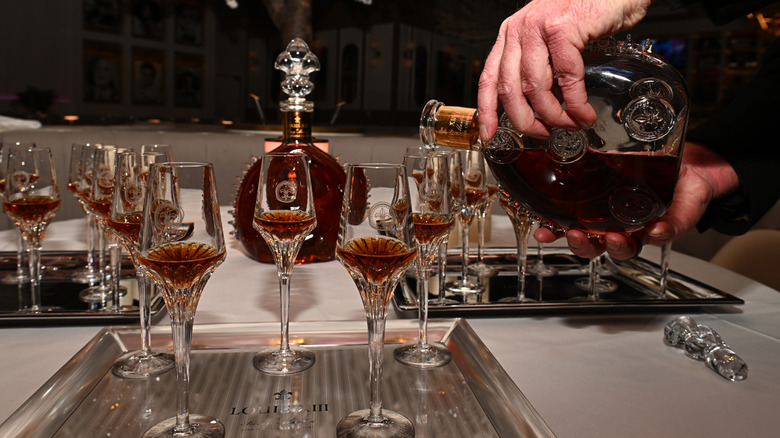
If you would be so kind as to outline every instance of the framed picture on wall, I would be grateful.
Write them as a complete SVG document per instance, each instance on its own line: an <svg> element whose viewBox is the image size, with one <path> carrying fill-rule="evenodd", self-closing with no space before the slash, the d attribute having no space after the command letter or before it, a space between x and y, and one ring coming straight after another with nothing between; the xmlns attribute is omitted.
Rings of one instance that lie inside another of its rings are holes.
<svg viewBox="0 0 780 438"><path fill-rule="evenodd" d="M114 33L119 33L121 28L121 5L120 0L83 0L83 27L87 30L91 30Z"/></svg>
<svg viewBox="0 0 780 438"><path fill-rule="evenodd" d="M134 48L132 54L132 104L156 105L160 105L164 103L165 64L165 56L163 51L158 50Z"/></svg>
<svg viewBox="0 0 780 438"><path fill-rule="evenodd" d="M119 103L121 99L121 79L122 66L121 61L122 57L121 47L116 44L97 42L85 41L83 48L83 97L85 102L110 103Z"/></svg>
<svg viewBox="0 0 780 438"><path fill-rule="evenodd" d="M203 107L203 93L204 71L203 58L197 55L181 54L176 54L174 62L174 102L175 106L186 107Z"/></svg>
<svg viewBox="0 0 780 438"><path fill-rule="evenodd" d="M132 32L133 36L157 40L162 40L164 36L165 10L165 2L162 0L131 0Z"/></svg>
<svg viewBox="0 0 780 438"><path fill-rule="evenodd" d="M204 13L202 0L175 0L173 7L174 33L174 41L179 44L202 45L203 41L203 29L204 25L203 21Z"/></svg>

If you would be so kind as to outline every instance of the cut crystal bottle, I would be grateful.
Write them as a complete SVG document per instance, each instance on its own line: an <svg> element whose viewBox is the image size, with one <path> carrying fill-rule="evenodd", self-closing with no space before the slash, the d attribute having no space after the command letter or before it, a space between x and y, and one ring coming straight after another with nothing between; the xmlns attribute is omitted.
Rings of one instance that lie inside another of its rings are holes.
<svg viewBox="0 0 780 438"><path fill-rule="evenodd" d="M332 156L314 146L312 140L313 102L306 100L306 96L314 89L308 75L320 69L318 59L302 39L296 37L276 59L275 68L283 72L282 90L290 97L280 103L283 122L283 136L281 145L273 152L299 152L308 156L317 222L316 228L304 241L296 259L296 263L320 262L334 260L340 211L346 177L344 170ZM267 263L274 263L271 252L261 235L252 226L259 179L261 167L259 158L248 169L238 189L234 205L235 235L253 259Z"/></svg>
<svg viewBox="0 0 780 438"><path fill-rule="evenodd" d="M426 146L440 145L458 148L477 148L483 152L497 180L513 199L547 222L566 228L575 228L594 234L637 231L648 221L663 214L671 202L677 179L688 116L687 88L680 73L653 53L649 42L639 44L628 41L607 40L592 44L583 53L588 100L598 114L594 127L576 131L553 129L549 138L542 140L523 136L514 129L506 116L502 116L497 133L489 143L482 143L478 137L479 122L477 109L447 106L437 101L430 101L423 110L420 124L420 138Z"/></svg>

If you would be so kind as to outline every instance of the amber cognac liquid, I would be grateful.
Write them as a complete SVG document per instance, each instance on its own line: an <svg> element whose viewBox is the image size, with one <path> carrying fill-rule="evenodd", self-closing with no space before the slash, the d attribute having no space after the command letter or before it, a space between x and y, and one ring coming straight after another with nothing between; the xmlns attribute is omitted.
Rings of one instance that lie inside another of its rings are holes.
<svg viewBox="0 0 780 438"><path fill-rule="evenodd" d="M337 247L336 251L339 259L353 276L357 276L372 284L382 284L392 279L391 278L407 268L414 260L417 253L416 249L411 249L404 243L394 238L381 236L365 237L352 239L343 247Z"/></svg>
<svg viewBox="0 0 780 438"><path fill-rule="evenodd" d="M512 157L506 160L488 159L488 163L499 184L514 201L528 206L533 214L560 227L579 229L594 234L610 232L629 232L641 229L646 222L663 214L671 203L676 184L680 161L679 156L648 152L602 151L586 146L577 157L563 163L560 155L555 155L538 140L526 139L523 149L508 149L503 158ZM423 113L428 129L420 129L427 144L438 144L461 148L479 146L477 112L473 109L459 107L433 106L429 103Z"/></svg>
<svg viewBox="0 0 780 438"><path fill-rule="evenodd" d="M58 209L61 203L61 199L48 196L30 196L32 197L19 198L3 202L3 208L9 216L15 223L20 224L42 222L47 221L50 215Z"/></svg>
<svg viewBox="0 0 780 438"><path fill-rule="evenodd" d="M426 213L413 213L412 218L415 234L415 238L420 245L427 245L433 243L435 239L445 236L454 228L455 220L454 216L450 215L442 215Z"/></svg>
<svg viewBox="0 0 780 438"><path fill-rule="evenodd" d="M254 218L256 228L276 240L285 241L291 241L304 236L310 232L312 228L316 223L316 218L304 212L296 211L279 210L277 211L268 211Z"/></svg>
<svg viewBox="0 0 780 438"><path fill-rule="evenodd" d="M154 248L145 253L138 256L139 263L151 272L153 276L167 285L163 289L174 295L165 297L167 305L177 304L186 308L195 306L197 302L197 297L187 295L186 292L194 292L192 286L216 268L225 259L225 251L219 251L215 248L207 244L192 242L172 242Z"/></svg>
<svg viewBox="0 0 780 438"><path fill-rule="evenodd" d="M141 227L142 217L142 213L128 213L130 214L121 215L115 218L109 218L107 222L111 228L120 238L125 245L129 248L134 247L138 241Z"/></svg>

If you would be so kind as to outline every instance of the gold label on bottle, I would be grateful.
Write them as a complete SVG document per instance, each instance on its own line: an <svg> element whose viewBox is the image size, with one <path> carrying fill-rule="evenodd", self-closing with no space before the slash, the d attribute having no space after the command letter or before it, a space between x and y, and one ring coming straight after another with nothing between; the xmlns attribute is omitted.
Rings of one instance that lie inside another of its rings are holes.
<svg viewBox="0 0 780 438"><path fill-rule="evenodd" d="M283 113L284 138L288 139L309 140L311 139L311 115L300 111L290 111Z"/></svg>
<svg viewBox="0 0 780 438"><path fill-rule="evenodd" d="M478 132L478 127L476 123L476 112L474 109L450 106L443 106L436 112L435 133L435 143L445 145L457 148L466 149L476 143Z"/></svg>

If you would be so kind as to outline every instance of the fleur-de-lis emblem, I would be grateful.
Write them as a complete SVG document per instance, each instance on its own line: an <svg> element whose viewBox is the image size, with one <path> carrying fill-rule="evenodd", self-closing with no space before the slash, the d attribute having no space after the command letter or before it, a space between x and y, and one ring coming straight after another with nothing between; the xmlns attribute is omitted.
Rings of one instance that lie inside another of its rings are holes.
<svg viewBox="0 0 780 438"><path fill-rule="evenodd" d="M675 121L675 113L667 101L653 97L641 96L629 103L623 112L624 120L624 126L628 134L636 140L647 142L659 140L668 134L673 128Z"/></svg>
<svg viewBox="0 0 780 438"><path fill-rule="evenodd" d="M122 190L123 197L126 202L130 204L135 204L139 203L142 199L144 190L141 184L135 181L131 181L124 184Z"/></svg>
<svg viewBox="0 0 780 438"><path fill-rule="evenodd" d="M290 203L296 200L297 194L297 183L293 180L286 180L279 183L275 188L275 194L277 200L283 203Z"/></svg>
<svg viewBox="0 0 780 438"><path fill-rule="evenodd" d="M15 187L21 192L25 192L31 188L34 179L30 173L25 171L18 171L13 173L11 177L11 184Z"/></svg>
<svg viewBox="0 0 780 438"><path fill-rule="evenodd" d="M160 233L165 233L172 229L175 231L182 222L183 216L183 212L181 208L169 201L159 201L153 208L152 215L153 225L156 231Z"/></svg>
<svg viewBox="0 0 780 438"><path fill-rule="evenodd" d="M373 228L379 231L387 231L393 229L394 217L394 212L389 203L385 202L378 202L370 208L367 214L369 225Z"/></svg>

